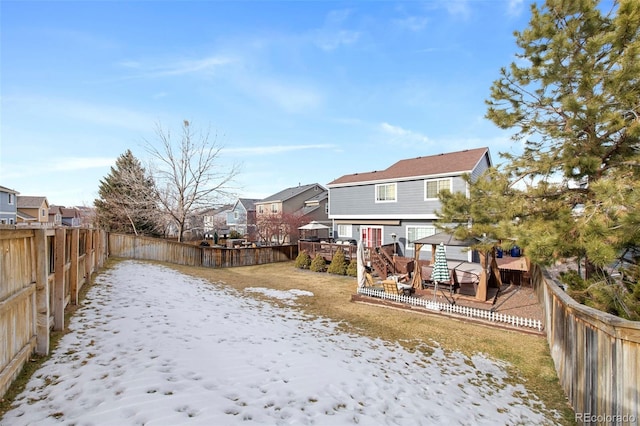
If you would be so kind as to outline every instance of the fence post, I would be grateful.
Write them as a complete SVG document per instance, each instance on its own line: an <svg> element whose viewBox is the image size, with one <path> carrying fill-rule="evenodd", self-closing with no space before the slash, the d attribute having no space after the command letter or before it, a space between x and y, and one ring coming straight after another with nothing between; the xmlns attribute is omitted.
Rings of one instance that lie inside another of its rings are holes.
<svg viewBox="0 0 640 426"><path fill-rule="evenodd" d="M75 228L71 230L70 265L69 280L69 284L71 299L71 304L78 305L79 284L79 273L78 275L79 264L78 260L79 256L79 228Z"/></svg>
<svg viewBox="0 0 640 426"><path fill-rule="evenodd" d="M86 279L85 284L88 284L91 276L94 271L94 261L93 259L95 252L93 249L93 230L84 230L85 238L85 245L84 249L85 259L85 269Z"/></svg>
<svg viewBox="0 0 640 426"><path fill-rule="evenodd" d="M65 239L66 235L66 229L62 228L55 228L55 238L54 243L55 247L54 252L54 263L55 267L54 278L54 330L59 331L64 329L65 278L65 255L66 243Z"/></svg>
<svg viewBox="0 0 640 426"><path fill-rule="evenodd" d="M35 274L36 290L35 294L36 318L36 352L41 355L48 355L50 347L50 329L49 325L50 311L50 294L48 280L49 266L48 268L49 259L47 253L47 238L45 229L36 229L34 233L35 253L36 257L35 262Z"/></svg>

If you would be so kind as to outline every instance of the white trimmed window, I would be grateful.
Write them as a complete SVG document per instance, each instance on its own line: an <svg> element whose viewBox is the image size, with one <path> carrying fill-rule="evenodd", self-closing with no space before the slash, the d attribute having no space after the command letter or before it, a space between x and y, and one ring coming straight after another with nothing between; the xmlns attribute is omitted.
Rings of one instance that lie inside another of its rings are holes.
<svg viewBox="0 0 640 426"><path fill-rule="evenodd" d="M10 193L8 193L8 203L9 205L13 205L14 204L14 200L15 198L14 194Z"/></svg>
<svg viewBox="0 0 640 426"><path fill-rule="evenodd" d="M408 245L407 246L408 249L414 250L414 246L413 241L422 238L430 236L435 234L436 230L435 226L407 226L406 228ZM430 251L431 247L428 245L424 245L422 250Z"/></svg>
<svg viewBox="0 0 640 426"><path fill-rule="evenodd" d="M273 213L277 213L278 211L278 205L277 203L273 203L272 205L271 203L271 212Z"/></svg>
<svg viewBox="0 0 640 426"><path fill-rule="evenodd" d="M425 199L434 199L438 198L439 193L444 190L452 191L452 178L445 178L443 179L434 179L425 181Z"/></svg>
<svg viewBox="0 0 640 426"><path fill-rule="evenodd" d="M376 198L375 201L378 202L393 202L397 201L396 194L397 183L390 183L388 184L381 184L375 185Z"/></svg>
<svg viewBox="0 0 640 426"><path fill-rule="evenodd" d="M352 236L352 226L349 224L338 224L337 228L339 237L344 237L351 238Z"/></svg>

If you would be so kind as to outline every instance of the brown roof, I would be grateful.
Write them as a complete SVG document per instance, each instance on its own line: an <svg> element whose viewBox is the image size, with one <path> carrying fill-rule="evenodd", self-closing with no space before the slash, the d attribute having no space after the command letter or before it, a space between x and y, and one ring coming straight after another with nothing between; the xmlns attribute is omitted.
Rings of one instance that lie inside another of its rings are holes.
<svg viewBox="0 0 640 426"><path fill-rule="evenodd" d="M45 196L17 196L17 208L41 208L44 202L48 206L48 202Z"/></svg>
<svg viewBox="0 0 640 426"><path fill-rule="evenodd" d="M400 160L385 170L345 175L329 183L328 185L335 185L384 180L408 178L469 172L473 170L485 155L488 155L488 147L479 148L449 153L414 158L410 159Z"/></svg>

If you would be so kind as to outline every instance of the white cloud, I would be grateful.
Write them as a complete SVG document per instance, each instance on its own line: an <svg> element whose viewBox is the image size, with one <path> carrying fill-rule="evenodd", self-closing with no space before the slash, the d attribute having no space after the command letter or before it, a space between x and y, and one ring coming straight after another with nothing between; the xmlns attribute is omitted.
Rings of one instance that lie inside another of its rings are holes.
<svg viewBox="0 0 640 426"><path fill-rule="evenodd" d="M284 152L288 152L313 149L332 149L336 146L329 144L312 144L308 145L284 145L264 146L223 149L224 153L247 155L262 155L279 154Z"/></svg>
<svg viewBox="0 0 640 426"><path fill-rule="evenodd" d="M387 135L391 136L391 142L400 144L429 143L430 139L426 136L420 133L409 130L404 129L398 126L395 126L385 122L382 122L379 127L382 131Z"/></svg>
<svg viewBox="0 0 640 426"><path fill-rule="evenodd" d="M3 171L2 176L5 179L16 179L30 177L49 173L60 172L70 173L70 172L109 167L115 165L116 158L110 157L55 157L51 158L25 158L23 163L2 164Z"/></svg>
<svg viewBox="0 0 640 426"><path fill-rule="evenodd" d="M469 0L450 0L445 2L445 6L448 12L452 15L459 16L466 19L470 16L471 12L469 5Z"/></svg>
<svg viewBox="0 0 640 426"><path fill-rule="evenodd" d="M272 79L255 77L245 79L244 90L251 94L262 98L274 103L287 112L294 113L303 112L318 107L323 101L323 97L320 92L310 87L305 87L301 84L285 83Z"/></svg>
<svg viewBox="0 0 640 426"><path fill-rule="evenodd" d="M522 14L524 8L524 4L523 0L509 0L508 5L508 15L516 17Z"/></svg>
<svg viewBox="0 0 640 426"><path fill-rule="evenodd" d="M32 116L43 117L47 120L59 118L69 118L82 122L139 131L148 131L157 118L137 111L117 106L103 105L80 100L31 95L15 96L8 98L3 98L3 103L5 102L13 108L24 110L25 116Z"/></svg>
<svg viewBox="0 0 640 426"><path fill-rule="evenodd" d="M414 32L418 32L426 28L428 21L428 17L411 16L405 18L397 19L393 20L394 24L402 28L407 29Z"/></svg>
<svg viewBox="0 0 640 426"><path fill-rule="evenodd" d="M123 61L118 64L125 68L137 71L139 73L128 78L149 78L171 76L177 76L189 74L213 74L219 67L236 62L238 60L225 56L210 56L199 59L185 60L169 60L164 63L150 65L137 61Z"/></svg>
<svg viewBox="0 0 640 426"><path fill-rule="evenodd" d="M49 169L51 171L72 171L96 168L110 167L115 165L116 158L108 157L66 157L49 160L47 163L49 165L44 167Z"/></svg>
<svg viewBox="0 0 640 426"><path fill-rule="evenodd" d="M331 11L326 16L324 26L311 32L310 35L312 42L322 49L326 51L334 50L342 46L354 44L360 39L361 32L342 28L344 24L351 15L351 10L344 9Z"/></svg>

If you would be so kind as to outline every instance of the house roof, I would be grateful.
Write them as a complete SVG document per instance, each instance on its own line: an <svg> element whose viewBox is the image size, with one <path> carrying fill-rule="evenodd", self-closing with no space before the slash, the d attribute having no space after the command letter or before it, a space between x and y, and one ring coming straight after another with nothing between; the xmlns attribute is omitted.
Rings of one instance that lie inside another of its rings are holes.
<svg viewBox="0 0 640 426"><path fill-rule="evenodd" d="M40 208L44 204L48 205L46 197L42 196L17 196L17 208Z"/></svg>
<svg viewBox="0 0 640 426"><path fill-rule="evenodd" d="M15 194L19 194L19 192L15 190L5 187L0 185L0 192L11 193Z"/></svg>
<svg viewBox="0 0 640 426"><path fill-rule="evenodd" d="M241 205L242 204L246 211L255 211L255 203L260 201L262 200L257 199L239 198L238 201Z"/></svg>
<svg viewBox="0 0 640 426"><path fill-rule="evenodd" d="M19 211L16 214L18 218L19 218L25 221L33 221L37 220L37 218L26 213Z"/></svg>
<svg viewBox="0 0 640 426"><path fill-rule="evenodd" d="M207 216L213 216L217 215L231 211L233 206L230 204L227 204L212 208L211 208L201 211L200 215Z"/></svg>
<svg viewBox="0 0 640 426"><path fill-rule="evenodd" d="M360 183L385 180L415 178L431 176L463 173L472 171L486 155L490 161L488 148L485 147L461 151L428 156L424 156L410 159L400 160L385 170L345 175L329 183L327 186L336 186L345 184Z"/></svg>
<svg viewBox="0 0 640 426"><path fill-rule="evenodd" d="M79 218L81 217L80 213L78 209L71 207L73 208L60 207L61 215L64 218Z"/></svg>
<svg viewBox="0 0 640 426"><path fill-rule="evenodd" d="M328 198L328 191L324 191L316 195L305 201L305 203L309 204L310 203L318 203L323 200Z"/></svg>
<svg viewBox="0 0 640 426"><path fill-rule="evenodd" d="M276 202L274 201L282 202L286 201L290 199L315 187L316 187L321 191L326 191L326 189L321 185L317 183L312 183L314 184L301 185L294 187L287 188L262 200L255 203L258 204L269 202Z"/></svg>

